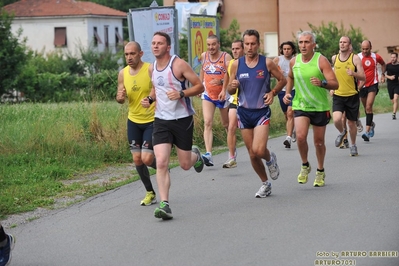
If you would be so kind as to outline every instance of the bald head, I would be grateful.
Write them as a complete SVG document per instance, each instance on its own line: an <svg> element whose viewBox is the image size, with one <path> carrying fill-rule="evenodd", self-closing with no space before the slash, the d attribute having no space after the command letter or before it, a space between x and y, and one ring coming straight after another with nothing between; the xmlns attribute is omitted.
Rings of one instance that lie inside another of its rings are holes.
<svg viewBox="0 0 399 266"><path fill-rule="evenodd" d="M136 49L136 51L140 52L141 50L141 48L140 44L134 41L132 41L128 42L125 46L125 51L127 47L128 48L132 48L131 47Z"/></svg>
<svg viewBox="0 0 399 266"><path fill-rule="evenodd" d="M364 40L361 45L362 54L365 56L370 56L372 47L371 42L368 40Z"/></svg>

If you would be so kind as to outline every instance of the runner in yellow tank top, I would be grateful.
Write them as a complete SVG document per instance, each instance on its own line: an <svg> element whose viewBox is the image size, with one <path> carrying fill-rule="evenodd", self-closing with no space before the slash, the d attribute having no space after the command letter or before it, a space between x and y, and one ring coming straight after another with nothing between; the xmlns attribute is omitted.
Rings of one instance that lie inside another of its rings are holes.
<svg viewBox="0 0 399 266"><path fill-rule="evenodd" d="M333 118L334 124L339 133L335 141L335 146L344 148L349 147L349 143L346 137L348 133L346 129L346 119L348 125L351 144L350 149L350 156L357 156L358 154L356 143L357 128L356 123L358 119L360 101L359 99L357 87L358 81L365 81L365 74L363 69L361 60L358 55L353 54L350 37L342 36L339 42L340 53L332 57L332 61L334 66L334 71L339 83L339 86L337 90L330 92L333 97Z"/></svg>
<svg viewBox="0 0 399 266"><path fill-rule="evenodd" d="M119 71L118 80L118 86L116 98L117 102L123 104L127 97L129 106L127 125L127 135L131 153L137 171L147 191L145 198L141 202L141 206L147 206L157 202L155 192L152 185L149 172L147 166L150 166L156 170L156 161L154 155L152 143L152 138L154 115L154 104L149 108L142 107L141 100L149 95L152 88L152 84L148 69L150 64L142 61L143 52L138 42L129 42L124 49L125 58L128 65L123 69Z"/></svg>
<svg viewBox="0 0 399 266"><path fill-rule="evenodd" d="M236 148L236 136L237 122L238 124L237 117L237 106L238 102L237 100L238 94L238 90L234 94L230 96L230 103L228 113L228 117L229 121L227 133L227 143L229 151L229 156L227 160L223 165L223 168L235 168L237 165L236 159L237 155ZM230 60L228 66L228 70L224 77L223 90L227 90L227 86L229 83L231 68L232 65L235 60L244 55L244 48L242 40L237 40L232 43L231 48L234 60ZM234 77L231 78L234 79Z"/></svg>

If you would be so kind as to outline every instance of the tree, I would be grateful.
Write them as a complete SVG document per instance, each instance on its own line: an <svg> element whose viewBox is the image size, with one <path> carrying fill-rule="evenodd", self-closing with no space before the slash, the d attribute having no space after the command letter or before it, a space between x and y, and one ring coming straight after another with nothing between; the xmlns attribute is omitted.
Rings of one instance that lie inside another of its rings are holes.
<svg viewBox="0 0 399 266"><path fill-rule="evenodd" d="M220 36L221 50L225 51L231 54L231 45L234 41L238 39L241 40L242 38L241 33L239 30L240 27L238 21L234 18L228 29L220 29Z"/></svg>
<svg viewBox="0 0 399 266"><path fill-rule="evenodd" d="M366 37L362 33L360 28L354 28L351 24L349 30L345 29L342 21L339 29L336 22L329 22L326 26L323 21L322 24L318 27L309 23L308 24L311 30L316 36L317 50L319 51L330 60L333 55L339 53L339 41L342 36L347 36L351 38L352 45L354 54L361 51L361 43ZM293 37L296 39L296 36Z"/></svg>
<svg viewBox="0 0 399 266"><path fill-rule="evenodd" d="M3 94L4 92L12 90L16 84L16 78L21 71L22 67L25 63L26 59L25 52L25 45L26 40L23 40L20 44L19 39L22 33L22 30L18 31L17 36L12 33L11 28L13 17L3 10L1 10L0 19L0 85L0 94Z"/></svg>

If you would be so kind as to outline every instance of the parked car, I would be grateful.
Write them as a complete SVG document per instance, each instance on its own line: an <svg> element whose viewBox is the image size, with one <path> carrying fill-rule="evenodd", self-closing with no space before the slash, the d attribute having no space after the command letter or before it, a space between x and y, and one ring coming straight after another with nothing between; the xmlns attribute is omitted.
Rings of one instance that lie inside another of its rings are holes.
<svg viewBox="0 0 399 266"><path fill-rule="evenodd" d="M8 91L2 94L0 100L1 103L18 103L26 101L26 97L25 97L23 92L19 91L15 90Z"/></svg>

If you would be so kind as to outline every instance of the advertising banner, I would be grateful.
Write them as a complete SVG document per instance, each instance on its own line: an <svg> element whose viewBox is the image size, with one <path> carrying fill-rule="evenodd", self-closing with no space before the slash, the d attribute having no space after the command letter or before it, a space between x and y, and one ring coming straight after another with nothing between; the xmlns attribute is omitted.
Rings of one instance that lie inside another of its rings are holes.
<svg viewBox="0 0 399 266"><path fill-rule="evenodd" d="M172 7L153 7L149 8L130 9L129 14L131 21L131 26L129 26L129 40L138 42L141 46L144 53L142 60L146 62L153 62L155 59L151 51L151 43L153 35L155 32L159 31L167 33L171 38L171 54L178 53L178 47L176 25L175 9Z"/></svg>
<svg viewBox="0 0 399 266"><path fill-rule="evenodd" d="M207 45L206 40L209 35L215 35L219 36L219 29L217 16L192 15L188 19L189 29L188 27L189 34L188 38L189 42L188 52L189 56L189 63L198 76L200 72L201 62L200 60L201 54L207 50Z"/></svg>

